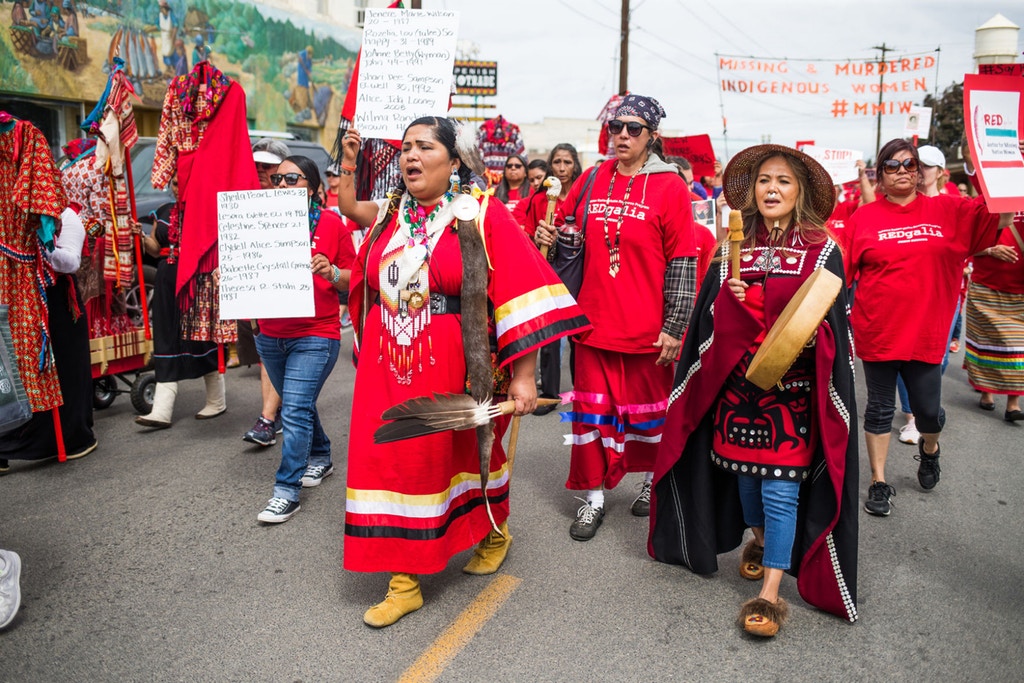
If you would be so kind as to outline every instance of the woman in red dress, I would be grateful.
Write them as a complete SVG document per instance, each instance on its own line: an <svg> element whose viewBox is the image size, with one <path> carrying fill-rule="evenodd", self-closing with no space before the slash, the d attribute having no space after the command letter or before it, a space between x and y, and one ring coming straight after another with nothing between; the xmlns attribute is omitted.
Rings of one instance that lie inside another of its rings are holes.
<svg viewBox="0 0 1024 683"><path fill-rule="evenodd" d="M456 127L450 120L428 116L414 121L404 133L400 161L402 182L380 213L355 262L350 303L359 351L351 422L343 566L352 571L392 573L387 597L364 614L366 625L386 627L423 604L418 574L442 572L452 556L480 543L464 571L476 575L496 572L508 552L509 470L500 437L507 420L499 423L490 461L486 495L501 535L491 530L480 482L480 461L475 430L449 431L392 443L375 444L373 437L383 411L405 400L438 392L464 393L467 385L467 363L462 334L463 259L455 215L455 185L469 187L471 173L456 147ZM536 406L535 363L538 348L553 339L586 330L589 326L575 302L501 202L479 193L476 219L489 260L487 295L491 310L491 351L495 380L493 393L514 400L516 415L531 413ZM351 176L344 176L338 202L343 213L357 221L378 210L374 202L355 202ZM343 170L354 166L359 136L351 131L343 140ZM469 349L472 354L488 353L486 349Z"/></svg>

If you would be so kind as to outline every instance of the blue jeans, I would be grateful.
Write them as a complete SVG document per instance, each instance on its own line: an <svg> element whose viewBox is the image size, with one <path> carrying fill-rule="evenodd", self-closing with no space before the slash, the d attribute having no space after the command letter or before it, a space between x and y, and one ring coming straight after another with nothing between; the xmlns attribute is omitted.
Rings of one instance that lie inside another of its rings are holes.
<svg viewBox="0 0 1024 683"><path fill-rule="evenodd" d="M276 475L273 496L297 502L302 487L300 480L307 466L329 466L331 462L331 444L321 425L316 405L319 394L337 359L340 348L340 340L315 337L291 338L277 338L261 334L255 337L256 346L271 383L282 399L283 438L281 463Z"/></svg>
<svg viewBox="0 0 1024 683"><path fill-rule="evenodd" d="M743 511L744 521L749 527L764 528L764 555L762 563L765 567L786 570L790 568L793 547L795 539L798 498L800 482L767 479L738 475L739 494Z"/></svg>

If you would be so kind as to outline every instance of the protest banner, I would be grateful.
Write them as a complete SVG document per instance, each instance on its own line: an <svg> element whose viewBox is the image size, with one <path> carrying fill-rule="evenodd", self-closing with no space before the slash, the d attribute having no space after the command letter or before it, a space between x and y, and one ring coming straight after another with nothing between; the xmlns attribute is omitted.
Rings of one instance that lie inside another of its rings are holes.
<svg viewBox="0 0 1024 683"><path fill-rule="evenodd" d="M905 54L887 57L885 61L874 59L786 59L716 54L719 89L723 95L740 95L747 104L754 98L772 101L783 99L788 103L806 102L807 110L836 119L874 118L879 115L908 114L917 101L933 91L938 69L938 51L930 53Z"/></svg>
<svg viewBox="0 0 1024 683"><path fill-rule="evenodd" d="M833 183L841 185L848 182L858 180L859 176L855 162L863 158L863 153L858 150L828 148L809 145L805 145L801 150L819 162L831 176Z"/></svg>
<svg viewBox="0 0 1024 683"><path fill-rule="evenodd" d="M220 319L297 318L313 316L315 312L307 192L305 188L218 192L218 242L220 277Z"/></svg>
<svg viewBox="0 0 1024 683"><path fill-rule="evenodd" d="M974 166L989 210L993 212L1012 212L1024 210L1024 159L1018 146L1022 128L1022 100L1024 96L1024 80L1018 77L966 74L964 84L964 112L965 128Z"/></svg>
<svg viewBox="0 0 1024 683"><path fill-rule="evenodd" d="M715 176L714 166L715 158L712 144L709 134L680 137L662 137L664 156L678 156L686 158L691 164L693 168L693 176L696 181L705 176Z"/></svg>
<svg viewBox="0 0 1024 683"><path fill-rule="evenodd" d="M453 69L458 31L458 12L434 10L366 9L354 124L364 138L400 139L407 125L416 118L424 116L446 117L453 78Z"/></svg>

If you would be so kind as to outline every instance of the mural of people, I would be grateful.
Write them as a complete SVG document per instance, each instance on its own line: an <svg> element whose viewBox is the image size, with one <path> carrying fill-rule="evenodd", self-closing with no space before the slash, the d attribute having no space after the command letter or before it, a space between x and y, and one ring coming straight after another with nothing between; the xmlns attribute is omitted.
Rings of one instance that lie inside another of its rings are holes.
<svg viewBox="0 0 1024 683"><path fill-rule="evenodd" d="M144 109L160 108L170 78L188 73L195 62L214 56L217 67L240 82L247 95L249 113L258 128L283 131L295 124L318 129L325 146L331 147L343 94L347 89L360 37L357 29L335 23L331 17L295 9L282 10L283 2L212 0L50 0L12 0L0 14L0 55L12 55L14 59L0 59L0 81L5 94L37 96L63 101L92 103L99 99L115 56L125 60L125 72ZM296 8L311 3L293 3Z"/></svg>
<svg viewBox="0 0 1024 683"><path fill-rule="evenodd" d="M314 50L312 46L308 46L297 54L296 86L293 88L290 100L290 104L296 113L295 120L302 121L310 119L312 115L310 109L312 105L313 95L312 87L313 83L312 71Z"/></svg>
<svg viewBox="0 0 1024 683"><path fill-rule="evenodd" d="M12 7L11 16L12 26L29 26L31 22L30 23L24 0L15 0Z"/></svg>
<svg viewBox="0 0 1024 683"><path fill-rule="evenodd" d="M192 54L192 63L193 67L200 62L209 59L210 50L209 46L205 45L204 37L201 35L196 35L194 38L194 48Z"/></svg>
<svg viewBox="0 0 1024 683"><path fill-rule="evenodd" d="M157 20L157 24L160 34L160 54L164 65L169 75L174 75L178 72L175 62L176 44L178 37L178 21L171 8L168 0L159 0L159 12Z"/></svg>

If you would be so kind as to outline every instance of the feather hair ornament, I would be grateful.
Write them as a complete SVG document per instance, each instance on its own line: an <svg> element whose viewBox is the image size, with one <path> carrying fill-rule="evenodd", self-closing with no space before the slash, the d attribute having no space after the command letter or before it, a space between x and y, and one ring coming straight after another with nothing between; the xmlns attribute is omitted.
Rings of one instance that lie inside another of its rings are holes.
<svg viewBox="0 0 1024 683"><path fill-rule="evenodd" d="M456 149L461 160L473 173L482 178L486 178L486 168L480 155L476 129L465 123L454 120L456 128Z"/></svg>

